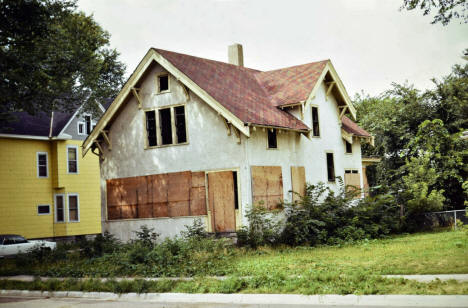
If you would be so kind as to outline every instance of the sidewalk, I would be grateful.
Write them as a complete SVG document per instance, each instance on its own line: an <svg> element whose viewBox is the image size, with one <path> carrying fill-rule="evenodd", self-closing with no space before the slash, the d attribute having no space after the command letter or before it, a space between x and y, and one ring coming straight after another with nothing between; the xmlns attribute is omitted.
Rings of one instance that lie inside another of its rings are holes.
<svg viewBox="0 0 468 308"><path fill-rule="evenodd" d="M34 298L43 300L47 297L49 301L60 299L82 304L84 299L95 300L92 307L99 307L101 303L105 303L107 308L109 303L114 307L128 307L141 306L145 303L151 303L159 307L266 307L331 307L414 307L468 307L468 295L428 295L424 296L418 295L367 295L363 296L353 295L313 295L309 296L288 294L196 294L174 293L151 293L141 294L131 293L119 295L114 293L100 292L52 292L8 290L0 290L0 298ZM32 307L37 307L33 301L29 301ZM82 307L77 304L72 307Z"/></svg>

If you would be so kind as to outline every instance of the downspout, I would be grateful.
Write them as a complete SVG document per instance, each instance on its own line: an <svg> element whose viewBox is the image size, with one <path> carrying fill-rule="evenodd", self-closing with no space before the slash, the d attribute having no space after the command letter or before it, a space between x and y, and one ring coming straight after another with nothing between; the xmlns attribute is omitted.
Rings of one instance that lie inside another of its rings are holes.
<svg viewBox="0 0 468 308"><path fill-rule="evenodd" d="M49 138L52 138L53 130L53 125L54 113L52 110L51 114L50 127L49 134Z"/></svg>

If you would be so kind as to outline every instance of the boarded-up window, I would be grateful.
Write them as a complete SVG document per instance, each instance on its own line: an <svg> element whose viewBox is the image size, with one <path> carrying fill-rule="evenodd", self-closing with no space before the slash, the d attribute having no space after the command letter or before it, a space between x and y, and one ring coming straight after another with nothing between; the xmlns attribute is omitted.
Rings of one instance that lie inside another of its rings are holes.
<svg viewBox="0 0 468 308"><path fill-rule="evenodd" d="M162 217L197 216L207 214L206 207L205 183L204 172L198 172L194 173L188 171L182 172L107 180L107 206L108 220Z"/></svg>
<svg viewBox="0 0 468 308"><path fill-rule="evenodd" d="M283 193L282 172L280 166L251 166L252 180L252 189L253 201L254 205L261 205L268 209L276 209L283 200Z"/></svg>
<svg viewBox="0 0 468 308"><path fill-rule="evenodd" d="M293 193L292 195L292 199L294 202L300 200L301 196L304 196L305 192L305 168L303 167L298 167L292 166L291 169L291 175L292 189Z"/></svg>
<svg viewBox="0 0 468 308"><path fill-rule="evenodd" d="M358 170L345 170L344 180L346 189L348 192L352 193L355 198L359 198L360 196L360 176L358 172Z"/></svg>

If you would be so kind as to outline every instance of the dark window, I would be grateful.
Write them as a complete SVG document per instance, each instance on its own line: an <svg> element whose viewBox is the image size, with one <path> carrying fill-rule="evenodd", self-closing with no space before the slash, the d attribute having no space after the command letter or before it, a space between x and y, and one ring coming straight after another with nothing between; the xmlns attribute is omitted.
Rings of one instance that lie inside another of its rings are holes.
<svg viewBox="0 0 468 308"><path fill-rule="evenodd" d="M164 109L160 109L159 112L160 127L161 131L162 145L172 144L172 135L171 114L171 110L170 108L166 108Z"/></svg>
<svg viewBox="0 0 468 308"><path fill-rule="evenodd" d="M270 130L269 128L268 131L268 148L277 148L277 133L276 129Z"/></svg>
<svg viewBox="0 0 468 308"><path fill-rule="evenodd" d="M148 142L148 146L156 146L157 144L156 124L155 112L154 110L152 111L147 111L145 112L146 116L146 126Z"/></svg>
<svg viewBox="0 0 468 308"><path fill-rule="evenodd" d="M38 176L41 177L47 177L48 175L47 156L45 153L43 154L38 154L37 158L38 160Z"/></svg>
<svg viewBox="0 0 468 308"><path fill-rule="evenodd" d="M237 209L239 208L238 193L237 174L237 172L235 171L233 171L233 177L234 191L235 209Z"/></svg>
<svg viewBox="0 0 468 308"><path fill-rule="evenodd" d="M59 222L63 222L64 220L64 197L61 195L57 195L56 198L56 205L55 203L56 209L56 221Z"/></svg>
<svg viewBox="0 0 468 308"><path fill-rule="evenodd" d="M353 175L354 174L357 174L358 172L358 170L352 170Z"/></svg>
<svg viewBox="0 0 468 308"><path fill-rule="evenodd" d="M68 198L69 216L69 221L77 221L79 220L78 215L78 196L74 195L69 195Z"/></svg>
<svg viewBox="0 0 468 308"><path fill-rule="evenodd" d="M335 177L334 164L333 153L326 153L327 163L327 178L329 182L335 182Z"/></svg>
<svg viewBox="0 0 468 308"><path fill-rule="evenodd" d="M347 174L350 174L351 172L351 170L345 170L346 175Z"/></svg>
<svg viewBox="0 0 468 308"><path fill-rule="evenodd" d="M4 238L3 245L10 245L15 244L15 242L13 238L6 238L5 240Z"/></svg>
<svg viewBox="0 0 468 308"><path fill-rule="evenodd" d="M79 123L78 126L78 134L84 134L84 123Z"/></svg>
<svg viewBox="0 0 468 308"><path fill-rule="evenodd" d="M317 107L312 107L312 118L313 132L313 136L320 136L319 124L318 109Z"/></svg>
<svg viewBox="0 0 468 308"><path fill-rule="evenodd" d="M26 243L28 242L24 237L17 235L16 235L12 237L12 241L13 239L15 243L18 244Z"/></svg>
<svg viewBox="0 0 468 308"><path fill-rule="evenodd" d="M187 142L186 130L185 115L185 110L184 106L179 106L174 108L175 120L175 126L177 138L177 143L183 143Z"/></svg>
<svg viewBox="0 0 468 308"><path fill-rule="evenodd" d="M347 141L345 141L346 147L346 153L352 153L352 144Z"/></svg>
<svg viewBox="0 0 468 308"><path fill-rule="evenodd" d="M161 92L169 90L169 80L168 75L163 75L158 77L159 83L159 92Z"/></svg>
<svg viewBox="0 0 468 308"><path fill-rule="evenodd" d="M40 214L50 214L50 206L48 205L38 205L37 210L39 215Z"/></svg>
<svg viewBox="0 0 468 308"><path fill-rule="evenodd" d="M69 149L68 147L68 172L71 173L76 173L78 172L77 163L77 148L70 147Z"/></svg>
<svg viewBox="0 0 468 308"><path fill-rule="evenodd" d="M91 120L91 116L87 115L83 118L85 118L86 131L86 135L87 134L89 135L92 129L91 124L92 126Z"/></svg>

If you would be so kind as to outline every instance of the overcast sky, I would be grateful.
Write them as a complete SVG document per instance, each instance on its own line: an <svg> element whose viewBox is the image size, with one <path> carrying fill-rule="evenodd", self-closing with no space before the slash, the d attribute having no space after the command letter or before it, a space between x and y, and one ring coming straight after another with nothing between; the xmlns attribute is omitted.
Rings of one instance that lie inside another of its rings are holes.
<svg viewBox="0 0 468 308"><path fill-rule="evenodd" d="M360 91L374 95L390 88L392 82L402 83L406 81L423 90L432 86L431 78L444 76L450 72L452 65L467 62L461 58L463 49L468 48L468 25L454 19L448 26L430 24L432 17L423 16L421 11L398 11L403 0L306 0L302 1L244 0L78 0L79 8L88 14L93 14L96 21L111 34L111 45L121 53L121 60L127 65L127 76L132 72L150 47L155 47L221 61L227 61L227 46L233 43L242 43L244 50L244 66L262 70L269 70L327 59L331 60L351 96Z"/></svg>

